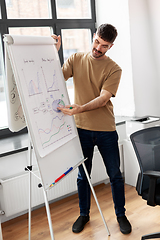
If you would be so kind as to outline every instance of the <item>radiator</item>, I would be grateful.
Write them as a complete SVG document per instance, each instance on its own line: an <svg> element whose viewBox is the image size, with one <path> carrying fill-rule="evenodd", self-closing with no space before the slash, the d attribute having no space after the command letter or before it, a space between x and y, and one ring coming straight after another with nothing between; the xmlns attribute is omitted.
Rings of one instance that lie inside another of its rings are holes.
<svg viewBox="0 0 160 240"><path fill-rule="evenodd" d="M1 198L1 208L5 212L5 216L8 217L12 215L14 215L24 211L28 209L29 203L29 173L27 174L26 172L26 174L5 180L1 180L0 194ZM49 201L63 196L76 191L76 182L75 180L77 175L77 171L75 169L75 171L68 175L55 186L48 191L47 192L48 199ZM34 207L44 203L44 200L43 189L38 187L39 182L41 181L32 174L31 181L31 199L32 207ZM37 171L33 173L38 176L38 171Z"/></svg>

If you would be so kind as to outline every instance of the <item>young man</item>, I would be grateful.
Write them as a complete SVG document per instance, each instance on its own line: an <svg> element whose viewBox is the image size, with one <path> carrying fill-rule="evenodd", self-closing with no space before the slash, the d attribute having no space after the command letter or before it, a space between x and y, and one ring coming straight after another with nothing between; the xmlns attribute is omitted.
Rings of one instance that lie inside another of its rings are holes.
<svg viewBox="0 0 160 240"><path fill-rule="evenodd" d="M77 128L84 156L86 159L85 164L89 174L91 173L93 152L96 144L102 157L106 168L107 173L110 179L115 210L120 229L123 234L127 234L131 232L131 226L125 215L125 207L124 184L120 169L120 162L118 144L118 136L116 131L115 120L113 110L113 106L110 100L111 97L115 97L118 87L121 75L121 69L115 62L105 55L108 50L113 46L113 43L117 36L117 31L115 27L109 24L102 24L97 30L93 37L92 51L88 53L76 53L69 57L62 67L65 80L73 76L75 95L75 104L67 106L64 108L58 108L65 114L74 115ZM89 221L90 205L90 188L82 166L80 166L77 180L79 199L80 215L73 225L72 230L73 232L77 233L82 231L85 225ZM60 36L52 35L57 41L57 50L59 50L61 42Z"/></svg>

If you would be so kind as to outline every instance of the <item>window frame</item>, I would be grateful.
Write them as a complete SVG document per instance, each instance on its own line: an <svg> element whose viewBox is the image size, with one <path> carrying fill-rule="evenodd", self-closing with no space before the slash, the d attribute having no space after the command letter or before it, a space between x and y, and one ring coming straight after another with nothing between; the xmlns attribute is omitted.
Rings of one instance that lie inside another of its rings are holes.
<svg viewBox="0 0 160 240"><path fill-rule="evenodd" d="M5 59L4 48L3 35L9 33L9 28L14 27L50 27L54 33L58 35L62 35L61 33L61 29L89 29L92 31L91 32L92 37L96 29L96 17L95 4L95 0L90 0L91 12L91 18L89 19L59 19L57 18L56 9L56 0L50 0L50 10L51 18L47 19L7 19L7 11L6 4L5 0L1 0L0 5L1 16L0 23L0 34L2 45L3 59ZM11 132L8 128L4 128L0 129L0 138L3 138L21 134L23 133L27 133L27 127L16 133ZM63 54L63 47L61 43L61 47L59 51L59 56L61 64L62 65L64 61ZM3 63L5 62L4 60Z"/></svg>

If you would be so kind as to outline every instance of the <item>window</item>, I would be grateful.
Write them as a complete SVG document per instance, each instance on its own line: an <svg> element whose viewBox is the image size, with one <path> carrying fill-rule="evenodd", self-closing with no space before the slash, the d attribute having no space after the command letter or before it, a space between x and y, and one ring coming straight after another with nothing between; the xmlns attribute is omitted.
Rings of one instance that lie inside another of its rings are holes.
<svg viewBox="0 0 160 240"><path fill-rule="evenodd" d="M32 1L28 0L6 0L6 5L7 15L8 19L29 19L38 18L36 19L45 18L50 18L49 1L47 0L36 0Z"/></svg>
<svg viewBox="0 0 160 240"><path fill-rule="evenodd" d="M72 54L75 52L81 52L79 51L87 52L90 50L91 42L91 31L88 29L62 29L62 37L63 49L63 53L64 61ZM71 103L74 103L74 96L73 81L71 77L70 79L68 79L66 83Z"/></svg>
<svg viewBox="0 0 160 240"><path fill-rule="evenodd" d="M75 18L76 19L91 18L91 13L90 0L80 0L82 1L76 0L56 0L57 18L64 18L71 19Z"/></svg>
<svg viewBox="0 0 160 240"><path fill-rule="evenodd" d="M8 128L7 109L6 99L5 92L5 71L4 66L5 58L3 40L3 34L24 35L30 35L49 36L54 33L58 35L61 34L63 40L61 49L59 51L59 55L61 64L73 53L79 51L89 51L90 49L91 38L95 30L95 24L96 20L95 13L95 0L36 0L32 1L28 0L0 0L0 32L1 36L0 41L0 106L1 110L0 125L0 137L4 136L8 136L13 133L11 133ZM67 80L67 86L71 102L73 101L73 86L72 79Z"/></svg>

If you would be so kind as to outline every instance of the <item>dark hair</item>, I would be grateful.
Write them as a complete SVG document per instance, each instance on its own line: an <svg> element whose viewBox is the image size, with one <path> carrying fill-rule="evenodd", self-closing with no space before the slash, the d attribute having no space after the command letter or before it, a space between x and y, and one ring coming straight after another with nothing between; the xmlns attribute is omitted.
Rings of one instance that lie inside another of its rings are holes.
<svg viewBox="0 0 160 240"><path fill-rule="evenodd" d="M115 27L109 24L101 24L98 28L96 32L99 37L103 39L103 40L108 42L113 43L117 36L118 35L117 30Z"/></svg>

